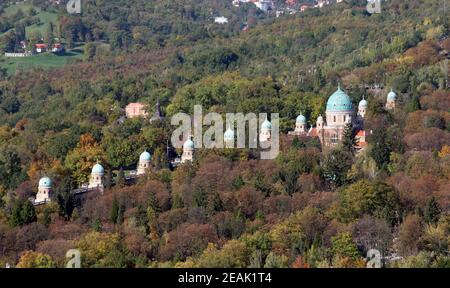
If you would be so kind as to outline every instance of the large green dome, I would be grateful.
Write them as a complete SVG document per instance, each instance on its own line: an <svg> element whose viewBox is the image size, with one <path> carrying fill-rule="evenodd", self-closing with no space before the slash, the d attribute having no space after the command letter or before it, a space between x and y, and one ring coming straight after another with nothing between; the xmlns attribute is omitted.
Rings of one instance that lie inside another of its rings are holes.
<svg viewBox="0 0 450 288"><path fill-rule="evenodd" d="M353 110L353 106L349 96L339 87L337 91L332 94L327 103L327 111L332 111L336 112L345 111L349 111Z"/></svg>

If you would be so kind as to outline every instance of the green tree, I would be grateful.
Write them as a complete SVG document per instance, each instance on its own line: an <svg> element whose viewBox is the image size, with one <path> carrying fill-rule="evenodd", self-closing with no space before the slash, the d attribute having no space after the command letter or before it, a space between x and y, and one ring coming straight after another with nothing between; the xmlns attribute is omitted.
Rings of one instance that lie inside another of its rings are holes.
<svg viewBox="0 0 450 288"><path fill-rule="evenodd" d="M347 174L352 165L352 161L353 157L349 152L339 149L333 149L326 154L323 158L322 163L322 172L325 180L330 184L335 187L339 187L347 182Z"/></svg>
<svg viewBox="0 0 450 288"><path fill-rule="evenodd" d="M342 145L344 150L351 153L353 155L355 154L356 150L356 146L358 145L358 141L356 138L356 130L351 122L350 122L345 125L344 133L343 134Z"/></svg>
<svg viewBox="0 0 450 288"><path fill-rule="evenodd" d="M113 178L112 171L111 169L107 169L105 177L105 188L108 189L112 187Z"/></svg>
<svg viewBox="0 0 450 288"><path fill-rule="evenodd" d="M193 203L194 207L206 207L207 203L207 194L203 187L199 187L194 191L193 196Z"/></svg>
<svg viewBox="0 0 450 288"><path fill-rule="evenodd" d="M420 99L418 95L416 95L412 97L412 99L408 103L405 108L406 112L410 113L421 109Z"/></svg>
<svg viewBox="0 0 450 288"><path fill-rule="evenodd" d="M24 200L20 214L21 214L22 223L25 224L27 224L38 221L37 220L37 218L36 211L33 205L30 201L26 200Z"/></svg>
<svg viewBox="0 0 450 288"><path fill-rule="evenodd" d="M223 210L223 205L218 192L212 192L209 197L208 199L207 208L208 212L212 215L215 214L215 213Z"/></svg>
<svg viewBox="0 0 450 288"><path fill-rule="evenodd" d="M59 209L59 215L68 221L72 215L73 211L75 208L75 200L74 196L72 192L75 186L74 187L73 179L69 177L64 177L61 182L56 189L55 193L55 197L57 201Z"/></svg>
<svg viewBox="0 0 450 288"><path fill-rule="evenodd" d="M359 257L359 253L357 247L352 238L351 234L347 232L343 232L331 238L332 245L331 250L334 257L338 256L339 257L347 257L353 260L355 260Z"/></svg>
<svg viewBox="0 0 450 288"><path fill-rule="evenodd" d="M423 214L425 222L431 224L435 224L439 219L441 213L441 209L435 197L433 195L427 202Z"/></svg>
<svg viewBox="0 0 450 288"><path fill-rule="evenodd" d="M378 168L382 170L386 170L388 166L390 159L390 154L392 151L390 146L387 140L388 136L385 128L379 128L374 131L372 136L369 141L372 145L370 152L370 156L374 159L377 164Z"/></svg>
<svg viewBox="0 0 450 288"><path fill-rule="evenodd" d="M174 209L183 208L184 206L183 200L181 196L177 194L174 196L172 208Z"/></svg>
<svg viewBox="0 0 450 288"><path fill-rule="evenodd" d="M118 201L116 197L114 196L111 209L110 212L110 216L109 218L112 223L116 224L117 222L118 215L119 213L119 209L120 209Z"/></svg>
<svg viewBox="0 0 450 288"><path fill-rule="evenodd" d="M103 226L100 218L98 217L97 216L91 224L92 229L96 232L101 232L103 230Z"/></svg>
<svg viewBox="0 0 450 288"><path fill-rule="evenodd" d="M35 209L31 202L27 199L18 198L13 200L10 217L9 218L9 222L12 227L16 227L32 223L37 221L37 217Z"/></svg>
<svg viewBox="0 0 450 288"><path fill-rule="evenodd" d="M0 152L0 182L8 188L14 188L20 183L25 180L22 174L21 159L18 152L13 148L8 147Z"/></svg>

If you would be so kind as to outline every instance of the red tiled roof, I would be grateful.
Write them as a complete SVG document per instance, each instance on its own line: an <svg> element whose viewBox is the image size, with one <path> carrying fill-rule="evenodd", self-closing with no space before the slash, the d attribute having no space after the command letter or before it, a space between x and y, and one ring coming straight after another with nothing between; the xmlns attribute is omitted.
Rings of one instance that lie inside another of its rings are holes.
<svg viewBox="0 0 450 288"><path fill-rule="evenodd" d="M308 133L308 136L312 137L316 137L318 136L317 129L318 128L311 128Z"/></svg>
<svg viewBox="0 0 450 288"><path fill-rule="evenodd" d="M47 44L35 44L35 47L40 48L46 48L47 46Z"/></svg>
<svg viewBox="0 0 450 288"><path fill-rule="evenodd" d="M357 137L361 137L366 136L366 134L365 130L360 130L356 135Z"/></svg>

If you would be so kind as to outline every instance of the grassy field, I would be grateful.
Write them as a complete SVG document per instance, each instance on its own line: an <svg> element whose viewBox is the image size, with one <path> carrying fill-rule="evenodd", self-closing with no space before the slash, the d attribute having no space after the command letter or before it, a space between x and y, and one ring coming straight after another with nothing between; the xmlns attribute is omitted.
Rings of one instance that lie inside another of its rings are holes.
<svg viewBox="0 0 450 288"><path fill-rule="evenodd" d="M7 58L0 54L0 68L6 68L9 75L15 74L19 70L29 69L39 67L47 69L64 66L69 62L74 60L83 58L83 44L79 44L73 49L68 50L64 54L56 55L52 53L44 53L22 58ZM20 10L27 16L32 7L38 13L34 15L40 19L40 23L26 27L27 38L36 33L40 33L42 37L45 35L49 24L51 21L56 27L58 14L44 11L34 6L29 1L27 2L12 4L6 8L3 14L6 16L12 16Z"/></svg>
<svg viewBox="0 0 450 288"><path fill-rule="evenodd" d="M5 16L10 16L15 14L20 8L27 16L30 9L33 8L35 9L37 13L36 17L38 17L41 23L33 25L26 27L26 31L27 35L35 33L41 33L41 35L45 35L49 24L51 22L56 25L57 23L57 14L49 12L43 11L29 3L25 2L25 3L14 4L10 6L5 9Z"/></svg>
<svg viewBox="0 0 450 288"><path fill-rule="evenodd" d="M70 50L60 55L56 55L50 52L21 58L12 58L0 56L0 67L7 69L9 75L15 74L17 70L29 69L39 67L46 69L54 68L63 66L74 59L82 59L83 55L83 47L77 47L76 49Z"/></svg>

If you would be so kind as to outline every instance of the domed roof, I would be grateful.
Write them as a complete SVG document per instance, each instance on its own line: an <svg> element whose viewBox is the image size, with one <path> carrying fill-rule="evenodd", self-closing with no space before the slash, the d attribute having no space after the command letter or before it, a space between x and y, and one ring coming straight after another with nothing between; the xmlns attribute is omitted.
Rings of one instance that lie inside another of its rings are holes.
<svg viewBox="0 0 450 288"><path fill-rule="evenodd" d="M39 187L44 188L51 188L52 184L52 182L50 178L48 177L44 177L40 179L39 183Z"/></svg>
<svg viewBox="0 0 450 288"><path fill-rule="evenodd" d="M317 120L317 122L324 122L324 119L322 115L320 115Z"/></svg>
<svg viewBox="0 0 450 288"><path fill-rule="evenodd" d="M152 157L150 153L146 151L144 151L140 156L140 160L145 161L151 161Z"/></svg>
<svg viewBox="0 0 450 288"><path fill-rule="evenodd" d="M367 108L368 106L368 101L364 99L362 99L359 103L359 107L363 108Z"/></svg>
<svg viewBox="0 0 450 288"><path fill-rule="evenodd" d="M186 149L194 149L194 142L190 139L189 139L183 144L183 148Z"/></svg>
<svg viewBox="0 0 450 288"><path fill-rule="evenodd" d="M299 115L296 119L296 123L301 124L306 124L306 117L302 115Z"/></svg>
<svg viewBox="0 0 450 288"><path fill-rule="evenodd" d="M98 163L94 165L92 169L92 173L101 174L103 174L105 171L103 167L103 166Z"/></svg>
<svg viewBox="0 0 450 288"><path fill-rule="evenodd" d="M349 96L342 90L341 90L340 86L339 86L337 91L332 94L329 99L327 103L327 111L337 111L335 112L344 111L351 111L353 108L353 106Z"/></svg>
<svg viewBox="0 0 450 288"><path fill-rule="evenodd" d="M230 140L234 140L234 131L232 129L228 128L224 134L224 140L226 141Z"/></svg>
<svg viewBox="0 0 450 288"><path fill-rule="evenodd" d="M392 90L388 93L387 100L394 101L396 100L397 96L397 94L391 89Z"/></svg>
<svg viewBox="0 0 450 288"><path fill-rule="evenodd" d="M261 129L265 129L270 130L272 129L272 124L266 119L262 124Z"/></svg>

